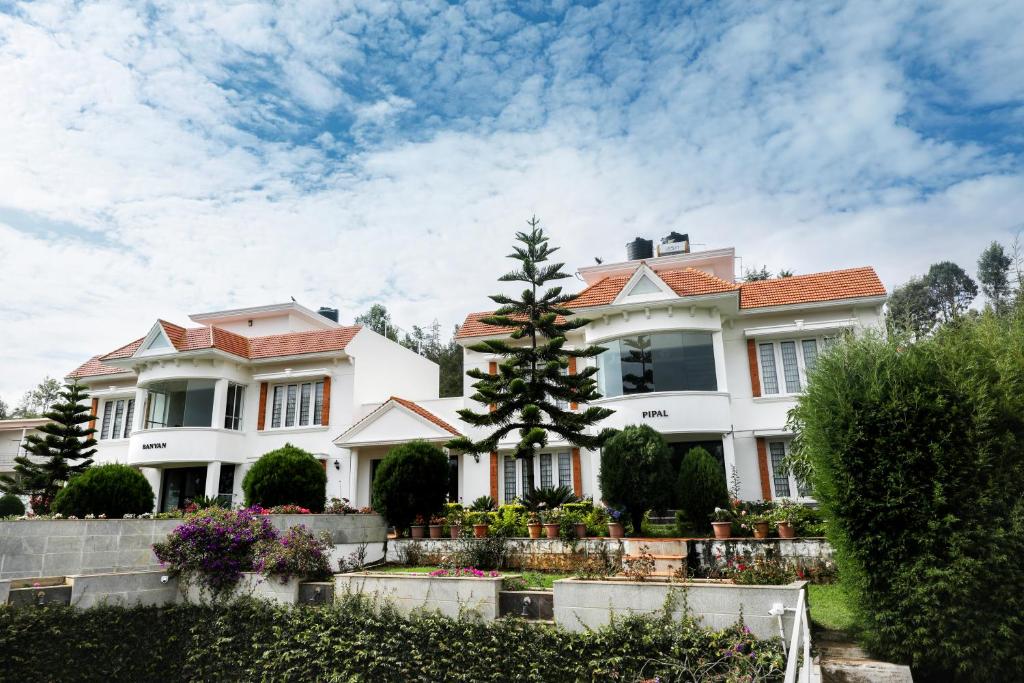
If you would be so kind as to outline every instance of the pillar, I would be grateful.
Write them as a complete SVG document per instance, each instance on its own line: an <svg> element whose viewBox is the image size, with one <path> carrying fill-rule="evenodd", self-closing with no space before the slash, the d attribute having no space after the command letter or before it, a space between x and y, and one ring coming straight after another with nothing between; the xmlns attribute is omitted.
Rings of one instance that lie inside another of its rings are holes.
<svg viewBox="0 0 1024 683"><path fill-rule="evenodd" d="M218 461L212 461L207 465L206 478L206 482L204 495L209 498L216 498L219 494L219 481L221 469L221 463Z"/></svg>
<svg viewBox="0 0 1024 683"><path fill-rule="evenodd" d="M732 433L726 433L722 435L723 453L723 457L727 486L731 493L733 493L733 473L739 471L736 461L734 438ZM736 496L741 497L741 491L738 490L734 492Z"/></svg>
<svg viewBox="0 0 1024 683"><path fill-rule="evenodd" d="M211 426L215 428L223 428L227 403L227 395L229 380L223 378L216 380L215 384L213 404L211 420Z"/></svg>
<svg viewBox="0 0 1024 683"><path fill-rule="evenodd" d="M139 469L150 485L154 493L154 508L151 512L157 512L160 504L162 470L160 468L148 467L140 467Z"/></svg>
<svg viewBox="0 0 1024 683"><path fill-rule="evenodd" d="M148 393L146 389L137 386L135 393L135 399L133 416L132 433L140 431L144 428L146 416Z"/></svg>

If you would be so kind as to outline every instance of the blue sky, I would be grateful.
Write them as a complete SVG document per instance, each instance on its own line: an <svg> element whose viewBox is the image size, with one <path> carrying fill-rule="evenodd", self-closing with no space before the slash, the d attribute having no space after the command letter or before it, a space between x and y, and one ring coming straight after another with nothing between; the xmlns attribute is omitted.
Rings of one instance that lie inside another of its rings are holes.
<svg viewBox="0 0 1024 683"><path fill-rule="evenodd" d="M942 259L956 260L973 273L978 252L993 239L1009 244L1024 225L1024 78L1024 5L1012 1L685 3L601 2L343 2L247 3L0 2L0 333L0 396L12 403L45 374L59 376L82 360L142 335L156 316L184 323L187 313L295 299L310 306L336 305L347 319L380 300L404 327L437 319L447 327L487 305L514 231L532 214L540 216L572 266L622 257L626 241L681 230L706 247L735 246L744 263L806 272L873 264L890 289Z"/></svg>

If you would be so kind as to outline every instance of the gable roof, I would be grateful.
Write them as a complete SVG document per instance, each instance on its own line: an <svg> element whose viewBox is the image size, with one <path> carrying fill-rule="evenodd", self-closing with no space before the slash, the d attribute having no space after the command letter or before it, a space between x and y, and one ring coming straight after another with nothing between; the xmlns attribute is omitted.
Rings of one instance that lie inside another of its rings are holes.
<svg viewBox="0 0 1024 683"><path fill-rule="evenodd" d="M887 292L872 267L862 267L744 283L740 287L740 308L744 309L839 300L854 298L886 296Z"/></svg>
<svg viewBox="0 0 1024 683"><path fill-rule="evenodd" d="M355 437L371 426L379 419L388 414L397 407L429 423L454 436L461 436L460 432L452 425L438 416L412 401L395 396L391 396L352 425L333 440L336 445L360 442ZM427 438L434 440L440 437L421 435L415 438ZM376 439L368 442L362 443L377 443ZM386 441L391 442L394 440L389 437Z"/></svg>
<svg viewBox="0 0 1024 683"><path fill-rule="evenodd" d="M393 401L425 418L436 425L457 436L461 435L459 431L448 423L429 411L414 402L394 396L391 396L389 400Z"/></svg>

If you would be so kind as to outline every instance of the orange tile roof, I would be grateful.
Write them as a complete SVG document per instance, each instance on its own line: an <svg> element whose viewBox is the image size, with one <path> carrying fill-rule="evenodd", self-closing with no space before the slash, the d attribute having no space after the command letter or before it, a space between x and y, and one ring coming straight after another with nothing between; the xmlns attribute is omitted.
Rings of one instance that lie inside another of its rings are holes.
<svg viewBox="0 0 1024 683"><path fill-rule="evenodd" d="M869 267L856 268L745 283L740 286L740 308L745 309L847 299L852 298L884 296L888 293L873 269Z"/></svg>
<svg viewBox="0 0 1024 683"><path fill-rule="evenodd" d="M144 337L136 340L111 352L97 357L103 360L110 360L130 357L134 355L144 340Z"/></svg>
<svg viewBox="0 0 1024 683"><path fill-rule="evenodd" d="M464 322L460 327L456 338L460 338L506 334L511 333L515 328L490 325L483 323L480 319L493 315L493 311L469 313Z"/></svg>
<svg viewBox="0 0 1024 683"><path fill-rule="evenodd" d="M703 271L690 267L677 270L654 271L656 275L660 278L679 296L693 296L733 291L737 286ZM610 276L603 278L579 293L568 305L573 308L580 308L611 304L636 272L635 268L629 275Z"/></svg>
<svg viewBox="0 0 1024 683"><path fill-rule="evenodd" d="M391 396L389 400L393 401L399 404L421 416L438 426L455 435L461 435L459 431L442 419L413 402L396 396Z"/></svg>
<svg viewBox="0 0 1024 683"><path fill-rule="evenodd" d="M362 329L361 324L325 330L318 330L249 338L249 358L254 359L344 350L353 337Z"/></svg>
<svg viewBox="0 0 1024 683"><path fill-rule="evenodd" d="M117 374L131 371L103 364L100 359L100 356L94 356L66 376L70 378L81 378L85 377Z"/></svg>

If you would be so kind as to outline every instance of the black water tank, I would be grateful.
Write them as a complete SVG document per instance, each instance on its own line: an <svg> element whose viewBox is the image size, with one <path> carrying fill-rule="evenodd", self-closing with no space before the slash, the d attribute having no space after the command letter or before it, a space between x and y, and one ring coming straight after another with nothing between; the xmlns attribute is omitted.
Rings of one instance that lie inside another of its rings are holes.
<svg viewBox="0 0 1024 683"><path fill-rule="evenodd" d="M653 257L653 241L648 239L638 237L626 245L627 253L627 260L649 259Z"/></svg>
<svg viewBox="0 0 1024 683"><path fill-rule="evenodd" d="M661 239L661 243L664 244L687 242L689 241L688 234L681 234L677 232L673 231L668 235Z"/></svg>
<svg viewBox="0 0 1024 683"><path fill-rule="evenodd" d="M318 313L322 316L331 320L335 322L339 322L339 312L337 308L323 307L319 307Z"/></svg>

